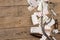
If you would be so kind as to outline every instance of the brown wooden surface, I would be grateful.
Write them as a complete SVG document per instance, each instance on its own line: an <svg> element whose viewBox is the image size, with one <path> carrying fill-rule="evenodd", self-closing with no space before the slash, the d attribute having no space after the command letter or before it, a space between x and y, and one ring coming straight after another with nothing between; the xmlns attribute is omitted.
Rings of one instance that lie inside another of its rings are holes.
<svg viewBox="0 0 60 40"><path fill-rule="evenodd" d="M32 12L29 12L27 8L28 6L27 0L0 0L0 40L39 40L39 39L32 36L31 37L29 30L30 32L30 27L34 26L33 24L32 26L31 17L29 17L33 14L33 10ZM57 14L58 15L54 18L57 18L59 23L59 30L60 28L60 4L59 6L60 0L51 0L49 1L53 2L57 4L55 8L56 9L54 9ZM57 34L56 36L57 40L60 40L60 34Z"/></svg>

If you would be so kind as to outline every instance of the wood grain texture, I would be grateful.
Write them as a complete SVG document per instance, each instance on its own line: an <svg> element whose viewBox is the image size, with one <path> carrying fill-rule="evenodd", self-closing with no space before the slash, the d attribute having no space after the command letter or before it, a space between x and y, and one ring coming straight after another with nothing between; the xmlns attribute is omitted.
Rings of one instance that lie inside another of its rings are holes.
<svg viewBox="0 0 60 40"><path fill-rule="evenodd" d="M39 38L34 37L30 35L30 27L31 27L35 26L33 25L31 20L31 16L34 12L33 10L32 12L28 11L27 6L28 8L28 5L27 0L0 0L0 40L39 40ZM58 28L60 31L60 4L59 6L60 0L49 0L52 2L56 3L56 7L55 5L54 9L57 14L58 15L54 18L57 19L58 19L59 28ZM57 34L56 36L57 40L59 40L60 38L60 34ZM35 9L35 11L36 11L36 10Z"/></svg>
<svg viewBox="0 0 60 40"><path fill-rule="evenodd" d="M39 38L36 38L30 35L30 31L29 33L30 28L26 28L28 27L24 28L8 28L10 29L6 28L7 29L3 28L5 29L0 29L0 39L6 40L10 39L8 40L15 40L13 39L17 40L17 39L21 40L25 39L23 40L30 40L30 39L34 40L35 38L35 40Z"/></svg>
<svg viewBox="0 0 60 40"><path fill-rule="evenodd" d="M27 0L0 0L0 6L8 6L19 5L28 5L27 2Z"/></svg>
<svg viewBox="0 0 60 40"><path fill-rule="evenodd" d="M54 2L57 3L55 2L60 2L60 0L49 0L49 1Z"/></svg>

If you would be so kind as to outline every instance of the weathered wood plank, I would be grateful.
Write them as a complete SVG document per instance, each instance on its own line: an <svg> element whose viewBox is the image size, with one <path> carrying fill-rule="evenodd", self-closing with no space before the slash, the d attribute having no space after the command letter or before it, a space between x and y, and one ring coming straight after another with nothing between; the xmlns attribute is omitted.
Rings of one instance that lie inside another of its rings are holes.
<svg viewBox="0 0 60 40"><path fill-rule="evenodd" d="M56 34L55 36L57 40L60 40L60 34Z"/></svg>
<svg viewBox="0 0 60 40"><path fill-rule="evenodd" d="M27 0L0 0L0 6L8 6L19 5L28 5ZM59 0L55 1L57 0L48 0L55 3L58 2L60 2Z"/></svg>
<svg viewBox="0 0 60 40"><path fill-rule="evenodd" d="M0 7L0 17L28 17L32 15L30 14L34 14L33 13L28 11L27 6L14 6L10 7Z"/></svg>
<svg viewBox="0 0 60 40"><path fill-rule="evenodd" d="M29 30L30 32L30 27L32 27L33 26L31 20L30 16L34 13L33 12L29 12L26 5L28 5L27 0L0 0L0 40L40 40L36 38L32 36L31 37ZM57 18L59 23L59 27L60 25L60 13L59 15L60 11L60 5L57 5L54 10L55 10L58 16L54 18ZM55 1L57 0L49 0L51 1L55 3L56 3L60 2L59 0ZM59 35L55 37L57 37L57 40L59 40L60 39ZM60 27L58 28L59 30L60 28Z"/></svg>
<svg viewBox="0 0 60 40"><path fill-rule="evenodd" d="M14 4L17 5L28 5L27 0L14 0Z"/></svg>
<svg viewBox="0 0 60 40"><path fill-rule="evenodd" d="M30 17L32 13L33 15L33 13L28 11L27 6L16 6L12 7L0 7L0 28L3 28L8 27L6 28L15 27L21 27L28 26L28 27L32 25L31 18Z"/></svg>
<svg viewBox="0 0 60 40"><path fill-rule="evenodd" d="M37 38L26 38L22 39L18 38L15 38L11 39L0 39L3 40L40 40Z"/></svg>
<svg viewBox="0 0 60 40"><path fill-rule="evenodd" d="M14 4L14 1L12 0L0 0L0 6L9 6Z"/></svg>
<svg viewBox="0 0 60 40"><path fill-rule="evenodd" d="M7 17L5 18L0 18L0 28L5 28L18 27L25 27L23 26L28 27L32 26L32 24L31 19L26 17L27 18L21 17Z"/></svg>
<svg viewBox="0 0 60 40"><path fill-rule="evenodd" d="M60 25L59 23L58 28L60 31Z"/></svg>
<svg viewBox="0 0 60 40"><path fill-rule="evenodd" d="M0 0L0 6L8 6L19 5L28 5L27 0ZM60 2L59 0L55 1L57 0L48 0L55 3L58 2Z"/></svg>
<svg viewBox="0 0 60 40"><path fill-rule="evenodd" d="M60 13L60 5L57 4L55 8L54 9L56 13ZM60 3L59 2L59 4L60 4Z"/></svg>
<svg viewBox="0 0 60 40"><path fill-rule="evenodd" d="M8 6L19 5L28 5L27 0L0 0L0 6Z"/></svg>
<svg viewBox="0 0 60 40"><path fill-rule="evenodd" d="M30 28L26 28L28 27L24 28L8 28L10 29L6 28L8 29L3 28L5 29L0 29L0 40L39 40L39 39L35 37L30 35Z"/></svg>
<svg viewBox="0 0 60 40"><path fill-rule="evenodd" d="M32 38L32 37L35 38L32 36L31 36L29 30L30 32L30 28L11 28L9 29L0 29L0 39L5 38L3 39L7 39L20 38L22 39L27 38ZM28 35L28 36L27 37L27 35Z"/></svg>
<svg viewBox="0 0 60 40"><path fill-rule="evenodd" d="M49 0L49 1L54 2L57 3L55 2L60 2L60 0Z"/></svg>
<svg viewBox="0 0 60 40"><path fill-rule="evenodd" d="M0 17L6 17L10 16L10 17L18 15L17 14L17 8L15 7L0 7Z"/></svg>
<svg viewBox="0 0 60 40"><path fill-rule="evenodd" d="M34 38L26 38L28 39L24 38L26 39L8 39L11 40L38 40L40 39ZM6 38L5 40L7 40Z"/></svg>

